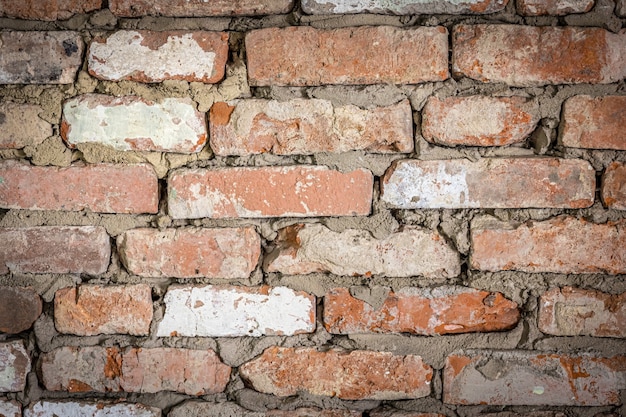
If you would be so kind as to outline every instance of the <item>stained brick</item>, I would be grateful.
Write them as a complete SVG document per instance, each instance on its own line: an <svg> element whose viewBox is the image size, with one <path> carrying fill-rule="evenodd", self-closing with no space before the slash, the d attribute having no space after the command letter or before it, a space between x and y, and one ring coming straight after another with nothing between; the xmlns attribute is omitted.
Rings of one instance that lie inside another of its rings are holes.
<svg viewBox="0 0 626 417"><path fill-rule="evenodd" d="M259 412L251 411L236 404L231 402L218 403L194 401L187 401L173 408L168 415L169 417L208 416L228 417L232 416L243 417L338 417L361 417L362 413L358 411L342 409L328 409L306 408L298 408L289 411L277 410L272 410L265 412Z"/></svg>
<svg viewBox="0 0 626 417"><path fill-rule="evenodd" d="M148 15L155 16L187 17L243 15L251 16L256 15L266 15L288 13L293 7L293 0L213 0L209 1L203 0L109 0L109 7L116 16L123 17L136 17Z"/></svg>
<svg viewBox="0 0 626 417"><path fill-rule="evenodd" d="M216 83L224 77L225 66L228 55L228 34L223 32L195 31L118 31L105 38L96 38L90 45L87 57L89 73L99 79L116 81L128 80L151 83L166 80L183 80L191 82Z"/></svg>
<svg viewBox="0 0 626 417"><path fill-rule="evenodd" d="M32 404L24 410L24 417L53 417L62 416L97 417L161 417L161 410L136 403L124 403L114 404L102 401L98 402L78 401L49 401L43 400Z"/></svg>
<svg viewBox="0 0 626 417"><path fill-rule="evenodd" d="M0 103L0 130L2 133L0 136L0 149L19 149L31 145L37 145L41 143L53 133L52 126L47 122L41 119L39 115L43 110L40 106L8 102Z"/></svg>
<svg viewBox="0 0 626 417"><path fill-rule="evenodd" d="M0 399L0 416L7 417L22 417L21 404L14 400L10 400Z"/></svg>
<svg viewBox="0 0 626 417"><path fill-rule="evenodd" d="M284 274L307 274L315 272L330 272L337 275L364 276L377 275L395 277L423 276L430 277L456 277L460 272L460 263L459 254L436 232L416 227L407 227L383 239L375 239L366 231L351 229L341 232L334 232L319 224L300 224L291 226L281 230L272 251L268 254L265 268L266 272L280 272Z"/></svg>
<svg viewBox="0 0 626 417"><path fill-rule="evenodd" d="M447 30L443 27L422 27L406 29L387 26L369 27L359 27L324 30L302 26L298 27L260 29L248 33L245 40L250 84L255 86L278 85L304 86L326 84L411 84L432 81L440 81L448 78L448 49Z"/></svg>
<svg viewBox="0 0 626 417"><path fill-rule="evenodd" d="M619 162L613 162L608 166L603 175L602 180L602 199L605 205L609 208L621 210L626 210L626 164Z"/></svg>
<svg viewBox="0 0 626 417"><path fill-rule="evenodd" d="M626 253L623 249L626 244L626 221L611 222L603 224L596 224L571 217L563 216L540 222L530 222L520 225L492 220L473 222L471 230L472 250L470 258L470 268L489 271L514 270L529 272L582 273L595 273L618 274L626 272Z"/></svg>
<svg viewBox="0 0 626 417"><path fill-rule="evenodd" d="M31 369L31 361L22 341L12 341L10 342L4 342L0 343L0 392L19 392L24 390L26 383L26 378Z"/></svg>
<svg viewBox="0 0 626 417"><path fill-rule="evenodd" d="M457 404L524 405L555 405L597 406L615 404L619 404L619 390L624 388L624 374L626 370L626 356L617 356L609 358L587 355L577 355L555 354L519 351L479 351L475 352L452 354L447 359L443 374L444 387L443 392L444 403Z"/></svg>
<svg viewBox="0 0 626 417"><path fill-rule="evenodd" d="M115 97L97 94L88 94L70 99L64 103L61 130L62 137L72 148L81 143L96 143L106 145L118 150L125 151L132 150L188 153L199 152L207 141L207 131L204 114L197 111L195 103L190 98L167 98L157 101L152 101L133 96Z"/></svg>
<svg viewBox="0 0 626 417"><path fill-rule="evenodd" d="M537 102L520 97L504 97L471 96L467 97L453 97L442 99L435 97L429 98L422 112L422 135L429 142L451 146L461 145L474 146L500 146L523 142L532 132L536 126L539 119L539 115Z"/></svg>
<svg viewBox="0 0 626 417"><path fill-rule="evenodd" d="M16 334L29 329L41 314L42 310L42 301L38 294L31 288L0 286L0 332L5 333ZM0 236L3 234L0 230Z"/></svg>
<svg viewBox="0 0 626 417"><path fill-rule="evenodd" d="M485 82L501 82L520 87L553 84L572 84L585 83L604 84L618 81L626 77L626 67L623 56L626 33L612 33L600 28L505 25L481 25L458 25L453 29L452 54L452 72Z"/></svg>
<svg viewBox="0 0 626 417"><path fill-rule="evenodd" d="M122 350L118 348L92 347L63 347L41 355L40 361L43 383L48 390L55 391L82 392L122 392L153 393L161 391L170 391L194 395L203 395L222 392L225 388L230 376L230 367L224 365L212 350L198 350L174 348L126 348Z"/></svg>
<svg viewBox="0 0 626 417"><path fill-rule="evenodd" d="M271 217L352 216L369 214L373 190L373 177L370 171L360 169L346 173L319 166L286 166L278 167L203 169L181 169L170 174L168 184L168 208L170 216L177 219L184 218L230 218L237 217L258 218Z"/></svg>
<svg viewBox="0 0 626 417"><path fill-rule="evenodd" d="M96 275L106 272L109 264L111 250L109 237L104 228L95 226L43 226L24 228L0 228L0 274L24 272L31 273L83 273Z"/></svg>
<svg viewBox="0 0 626 417"><path fill-rule="evenodd" d="M102 5L102 0L24 0L20 1L10 0L0 0L0 16L5 16L11 18L17 18L21 19L51 21L69 19L72 15L86 13L100 9Z"/></svg>
<svg viewBox="0 0 626 417"><path fill-rule="evenodd" d="M522 15L529 16L554 15L560 16L575 13L584 13L589 11L595 5L595 0L516 0L517 11Z"/></svg>
<svg viewBox="0 0 626 417"><path fill-rule="evenodd" d="M331 396L349 400L373 399L382 400L395 400L425 397L430 394L430 383L433 371L429 366L424 364L418 355L396 356L387 352L353 351L349 353L337 350L331 350L320 352L313 348L290 348L272 347L265 350L259 358L240 366L240 374L255 390L279 396L291 396L303 390L314 395Z"/></svg>
<svg viewBox="0 0 626 417"><path fill-rule="evenodd" d="M136 229L127 231L118 237L117 244L122 261L128 271L139 276L154 277L197 278L201 277L234 279L247 278L257 265L261 250L260 238L252 227L243 228L222 228L218 229L196 228L158 230L154 229Z"/></svg>
<svg viewBox="0 0 626 417"><path fill-rule="evenodd" d="M401 411L393 409L377 409L369 412L369 416L372 417L446 417L442 414L408 411Z"/></svg>
<svg viewBox="0 0 626 417"><path fill-rule="evenodd" d="M210 141L212 150L218 155L243 155L269 153L281 155L306 154L321 152L344 152L354 150L363 150L376 153L401 152L409 153L413 151L412 112L408 99L394 105L367 110L361 109L353 105L335 106L328 100L314 99L295 99L284 102L270 100L250 99L230 103L218 102L212 106L210 116Z"/></svg>
<svg viewBox="0 0 626 417"><path fill-rule="evenodd" d="M392 207L405 209L428 208L574 208L590 207L593 203L595 191L595 172L589 163L582 160L550 158L484 158L476 161L463 159L443 160L410 160L396 161L387 171L381 181L381 199Z"/></svg>
<svg viewBox="0 0 626 417"><path fill-rule="evenodd" d="M156 213L158 209L158 179L152 167L146 164L128 165L103 164L93 165L75 165L65 168L42 166L33 166L16 161L7 160L0 163L0 207L14 209L80 211L84 209L104 213Z"/></svg>
<svg viewBox="0 0 626 417"><path fill-rule="evenodd" d="M435 0L420 0L392 2L381 0L358 1L344 0L302 0L302 7L304 12L310 14L343 14L366 13L406 15L419 14L480 14L493 13L504 9L509 0L464 0L460 1L448 0L441 1Z"/></svg>

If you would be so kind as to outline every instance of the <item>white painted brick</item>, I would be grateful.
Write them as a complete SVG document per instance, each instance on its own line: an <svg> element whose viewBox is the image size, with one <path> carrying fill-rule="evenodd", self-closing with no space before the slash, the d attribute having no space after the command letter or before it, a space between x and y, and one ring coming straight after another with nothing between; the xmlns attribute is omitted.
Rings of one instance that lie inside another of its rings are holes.
<svg viewBox="0 0 626 417"><path fill-rule="evenodd" d="M26 383L26 377L31 368L31 360L22 342L20 341L11 341L13 342L0 343L0 392L18 392L24 390Z"/></svg>
<svg viewBox="0 0 626 417"><path fill-rule="evenodd" d="M113 404L70 401L39 401L29 406L24 412L24 417L56 417L60 416L83 417L160 417L162 412L158 409L139 404L123 403L117 404Z"/></svg>
<svg viewBox="0 0 626 417"><path fill-rule="evenodd" d="M414 14L461 14L465 13L474 14L492 13L504 9L509 0L404 0L400 1L378 0L302 0L302 7L305 13L312 14L345 14L362 13L395 14L403 15Z"/></svg>
<svg viewBox="0 0 626 417"><path fill-rule="evenodd" d="M5 400L0 400L0 416L5 417L22 417L21 406L17 401Z"/></svg>

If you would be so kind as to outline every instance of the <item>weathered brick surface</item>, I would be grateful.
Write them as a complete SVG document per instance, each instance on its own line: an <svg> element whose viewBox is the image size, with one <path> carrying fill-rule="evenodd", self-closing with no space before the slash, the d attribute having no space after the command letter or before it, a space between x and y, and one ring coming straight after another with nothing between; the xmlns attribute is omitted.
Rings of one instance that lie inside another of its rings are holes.
<svg viewBox="0 0 626 417"><path fill-rule="evenodd" d="M388 400L418 398L430 395L430 383L433 371L429 366L423 363L421 358L415 355L397 356L387 352L353 351L349 353L336 350L320 352L313 348L292 348L272 347L265 350L259 358L240 366L240 374L256 391L282 396L291 396L303 390L314 395L331 396L349 400L371 399Z"/></svg>
<svg viewBox="0 0 626 417"><path fill-rule="evenodd" d="M231 402L216 403L195 401L187 401L173 408L167 417L211 416L220 417L229 417L233 416L242 417L340 417L361 417L362 413L358 411L339 409L298 408L289 411L277 410L272 410L265 412L261 412L251 411L236 404Z"/></svg>
<svg viewBox="0 0 626 417"><path fill-rule="evenodd" d="M516 25L458 25L453 30L452 72L485 82L501 82L516 86L528 86L552 84L611 83L623 79L626 75L624 60L626 33L612 33L600 28L576 27L539 27Z"/></svg>
<svg viewBox="0 0 626 417"><path fill-rule="evenodd" d="M492 13L503 10L509 0L463 0L459 1L449 0L440 1L436 0L415 0L390 2L383 0L371 0L367 1L363 0L354 1L348 0L302 0L302 7L304 12L310 14L343 14L366 13L408 15L415 14L481 14Z"/></svg>
<svg viewBox="0 0 626 417"><path fill-rule="evenodd" d="M138 31L122 31L115 32L106 38L97 38L90 44L87 57L89 73L99 79L116 81L128 80L151 83L166 80L183 80L191 82L216 83L224 77L225 66L228 55L228 34L224 32L194 31L169 31L159 32L142 30Z"/></svg>
<svg viewBox="0 0 626 417"><path fill-rule="evenodd" d="M393 409L377 409L370 412L369 415L371 417L446 417L442 414L434 413L428 413L409 411L400 411Z"/></svg>
<svg viewBox="0 0 626 417"><path fill-rule="evenodd" d="M408 160L396 161L387 171L381 181L381 199L392 207L405 209L428 208L549 208L583 208L593 205L595 190L595 172L590 164L584 160L549 158L484 158L477 161L463 159L443 160Z"/></svg>
<svg viewBox="0 0 626 417"><path fill-rule="evenodd" d="M8 400L0 399L0 416L7 417L22 417L21 404L14 400Z"/></svg>
<svg viewBox="0 0 626 417"><path fill-rule="evenodd" d="M25 272L36 273L83 273L95 275L105 273L109 265L111 249L109 236L103 227L93 226L44 226L40 227L16 228L0 228L0 274Z"/></svg>
<svg viewBox="0 0 626 417"><path fill-rule="evenodd" d="M38 145L53 133L52 126L47 122L38 117L43 110L40 106L8 102L0 103L0 130L2 133L0 136L0 149L19 149L31 145Z"/></svg>
<svg viewBox="0 0 626 417"><path fill-rule="evenodd" d="M602 180L602 186L601 190L602 194L602 199L605 205L609 208L621 210L626 210L626 164L619 162L613 162L608 166L603 175Z"/></svg>
<svg viewBox="0 0 626 417"><path fill-rule="evenodd" d="M626 117L626 96L614 96L594 97L582 95L572 97L565 101L563 108L562 121L560 131L560 142L565 146L578 148L607 149L626 150L626 139L623 134Z"/></svg>
<svg viewBox="0 0 626 417"><path fill-rule="evenodd" d="M507 299L500 294L460 287L440 287L435 289L403 288L395 292L390 292L379 309L352 296L347 288L336 288L327 293L324 298L324 325L330 333L341 334L368 333L407 333L427 335L506 330L516 325L519 319L519 312L516 303Z"/></svg>
<svg viewBox="0 0 626 417"><path fill-rule="evenodd" d="M43 400L32 404L24 410L24 417L57 417L64 416L87 417L161 417L161 410L136 403L125 403L113 404L105 402L69 401L49 401Z"/></svg>
<svg viewBox="0 0 626 417"><path fill-rule="evenodd" d="M560 16L575 13L584 13L589 11L594 5L596 0L516 0L517 9L520 14L527 16L556 15Z"/></svg>
<svg viewBox="0 0 626 417"><path fill-rule="evenodd" d="M52 210L79 211L86 209L96 212L109 213L156 213L158 209L158 179L152 167L144 164L130 165L113 164L75 165L65 168L42 166L33 166L16 161L8 160L0 162L0 208L39 210Z"/></svg>
<svg viewBox="0 0 626 417"><path fill-rule="evenodd" d="M570 287L552 289L542 294L539 304L539 315L538 324L541 331L548 334L564 336L588 335L598 337L617 337L626 338L626 293L613 295L592 290L581 289Z"/></svg>
<svg viewBox="0 0 626 417"><path fill-rule="evenodd" d="M0 36L0 84L68 84L73 82L81 63L84 46L81 36L78 32L64 31L49 32L27 31L1 31Z"/></svg>
<svg viewBox="0 0 626 417"><path fill-rule="evenodd" d="M313 332L315 328L315 297L305 292L292 290L286 287L272 287L264 286L255 288L228 286L207 286L203 287L171 286L165 296L165 314L157 329L157 336L222 337L277 335L290 335Z"/></svg>
<svg viewBox="0 0 626 417"><path fill-rule="evenodd" d="M125 17L135 17L148 15L155 16L188 17L242 15L265 15L287 13L293 8L293 0L215 0L208 1L204 0L109 0L109 7L116 16Z"/></svg>
<svg viewBox="0 0 626 417"><path fill-rule="evenodd" d="M517 226L511 223L496 221L475 221L471 227L472 252L470 259L470 268L488 271L515 270L528 272L583 273L596 273L617 274L626 273L626 221L612 222L601 224L590 223L582 219L565 216L539 222L530 222Z"/></svg>
<svg viewBox="0 0 626 417"><path fill-rule="evenodd" d="M198 350L171 348L127 348L122 350L118 348L90 347L63 347L41 355L40 361L43 383L47 389L53 391L86 392L90 391L101 392L126 392L153 393L161 391L170 391L194 395L202 395L223 392L230 376L230 367L224 365L212 350Z"/></svg>
<svg viewBox="0 0 626 417"><path fill-rule="evenodd" d="M422 27L406 29L387 26L371 27L359 27L324 30L301 26L284 28L268 28L249 32L245 40L250 84L255 86L276 85L304 86L326 84L411 84L432 81L440 81L448 78L448 51L447 30L443 27Z"/></svg>
<svg viewBox="0 0 626 417"><path fill-rule="evenodd" d="M306 274L316 272L330 272L337 275L361 275L366 276L377 275L395 277L421 276L451 278L460 274L460 262L459 255L445 240L441 235L435 232L417 227L407 227L383 239L375 239L366 231L351 229L341 232L335 232L319 224L301 224L287 227L280 231L273 250L268 254L265 268L266 272L280 272L284 274Z"/></svg>
<svg viewBox="0 0 626 417"><path fill-rule="evenodd" d="M626 356L617 356L609 358L589 355L575 355L555 354L520 351L479 351L448 355L443 373L444 388L443 399L445 403L458 404L525 405L571 405L594 406L619 404L619 391L625 387Z"/></svg>
<svg viewBox="0 0 626 417"><path fill-rule="evenodd" d="M429 98L422 112L422 135L429 142L451 146L463 145L470 146L500 146L523 142L535 128L539 119L538 103L521 97L497 97L481 96L453 97L442 99L433 96Z"/></svg>
<svg viewBox="0 0 626 417"><path fill-rule="evenodd" d="M150 287L144 284L127 286L115 286L83 285L77 288L73 287L61 289L56 292L54 302L54 317L56 330L62 333L68 333L83 336L88 336L100 334L115 334L148 335L153 314L151 292Z"/></svg>
<svg viewBox="0 0 626 417"><path fill-rule="evenodd" d="M354 150L363 150L376 153L403 152L408 153L413 151L412 111L408 99L394 105L367 110L361 109L353 105L335 106L328 100L314 99L295 99L284 102L269 100L251 99L231 103L219 102L213 105L210 114L210 139L211 149L218 155L244 155L264 153L271 153L280 155L309 154L320 152L344 152Z"/></svg>
<svg viewBox="0 0 626 417"><path fill-rule="evenodd" d="M50 21L68 19L76 14L87 13L101 8L102 4L102 0L25 0L21 1L9 0L0 0L0 16L5 16L11 18Z"/></svg>
<svg viewBox="0 0 626 417"><path fill-rule="evenodd" d="M287 166L281 167L201 169L183 169L174 171L168 178L168 208L170 216L174 218L200 218L204 217L219 218L239 217L256 218L287 216L296 217L327 216L346 216L367 215L370 211L373 189L373 178L371 172L361 169L345 173L320 166Z"/></svg>
<svg viewBox="0 0 626 417"><path fill-rule="evenodd" d="M29 329L40 315L42 311L42 301L38 294L31 288L0 286L0 332L5 333L16 334ZM3 232L0 232L1 237Z"/></svg>
<svg viewBox="0 0 626 417"><path fill-rule="evenodd" d="M197 111L195 103L190 98L168 98L157 101L150 101L134 96L115 97L97 94L88 94L70 99L64 103L61 130L62 137L72 148L81 143L96 143L106 145L118 150L163 151L168 152L191 153L200 151L207 141L207 131L204 114Z"/></svg>
<svg viewBox="0 0 626 417"><path fill-rule="evenodd" d="M203 228L169 229L162 230L152 229L136 229L127 231L117 238L118 251L124 265L128 271L139 276L152 277L194 278L199 277L236 279L248 277L257 265L261 251L260 237L252 227L228 228L213 229Z"/></svg>
<svg viewBox="0 0 626 417"><path fill-rule="evenodd" d="M0 343L0 392L19 392L24 390L26 383L26 378L31 369L31 361L22 341L13 341L11 342L4 342Z"/></svg>

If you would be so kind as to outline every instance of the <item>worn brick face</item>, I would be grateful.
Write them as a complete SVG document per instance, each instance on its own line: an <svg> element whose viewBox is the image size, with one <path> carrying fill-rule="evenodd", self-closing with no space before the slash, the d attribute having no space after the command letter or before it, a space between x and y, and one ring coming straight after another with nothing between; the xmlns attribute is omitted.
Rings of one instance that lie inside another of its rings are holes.
<svg viewBox="0 0 626 417"><path fill-rule="evenodd" d="M305 86L327 84L411 84L448 79L448 53L447 30L443 27L422 27L406 29L387 26L371 27L359 27L324 30L301 26L297 27L260 29L249 32L245 40L250 85L256 86L277 85Z"/></svg>
<svg viewBox="0 0 626 417"><path fill-rule="evenodd" d="M43 110L40 106L34 105L13 103L8 101L0 104L0 130L2 133L0 136L0 149L19 149L31 145L37 145L43 142L47 137L51 136L53 132L51 124L41 119L39 115Z"/></svg>
<svg viewBox="0 0 626 417"><path fill-rule="evenodd" d="M282 396L291 396L300 391L306 391L313 395L330 396L348 400L376 399L381 400L395 400L425 397L430 394L430 385L433 369L424 364L419 356L410 355L404 356L396 356L387 352L353 351L349 353L336 350L320 352L313 348L290 348L272 347L265 350L259 358L240 366L240 374L256 391Z"/></svg>
<svg viewBox="0 0 626 417"><path fill-rule="evenodd" d="M464 0L460 1L446 0L422 0L389 2L384 0L353 1L349 0L302 0L302 7L304 12L310 14L343 14L366 13L404 15L421 14L481 14L492 13L503 10L509 0Z"/></svg>
<svg viewBox="0 0 626 417"><path fill-rule="evenodd" d="M409 411L401 411L394 409L387 409L383 408L370 411L369 416L372 417L446 417L442 414L436 413L432 413Z"/></svg>
<svg viewBox="0 0 626 417"><path fill-rule="evenodd" d="M518 12L523 15L528 16L555 15L560 16L575 13L587 13L594 5L596 0L516 0L516 4Z"/></svg>
<svg viewBox="0 0 626 417"><path fill-rule="evenodd" d="M0 16L5 16L11 18L50 21L68 19L76 14L87 13L101 8L102 0L23 0L19 1L9 0L0 0Z"/></svg>
<svg viewBox="0 0 626 417"><path fill-rule="evenodd" d="M14 400L10 400L0 399L0 416L7 417L22 417L22 413L21 404Z"/></svg>
<svg viewBox="0 0 626 417"><path fill-rule="evenodd" d="M362 413L358 411L342 409L336 409L300 408L288 411L278 410L271 410L264 412L251 411L232 402L226 402L218 403L194 401L187 401L175 407L168 413L168 417L210 416L228 417L232 416L243 417L338 417L361 417Z"/></svg>
<svg viewBox="0 0 626 417"><path fill-rule="evenodd" d="M14 341L10 342L4 342L0 343L0 392L19 392L24 390L26 385L26 378L31 369L31 361L29 355L21 341Z"/></svg>
<svg viewBox="0 0 626 417"><path fill-rule="evenodd" d="M16 334L29 329L41 314L42 310L42 302L40 297L32 288L14 287L0 286L0 332L12 334Z"/></svg>
<svg viewBox="0 0 626 417"><path fill-rule="evenodd" d="M287 13L293 8L293 0L215 0L208 1L201 0L109 0L109 7L116 16L123 17L155 16L188 17L243 15L265 15Z"/></svg>
<svg viewBox="0 0 626 417"><path fill-rule="evenodd" d="M613 162L608 166L603 175L602 180L602 186L601 190L603 203L609 208L621 210L626 210L626 164L619 162Z"/></svg>
<svg viewBox="0 0 626 417"><path fill-rule="evenodd" d="M24 417L46 417L69 416L94 417L161 417L161 410L136 403L124 403L114 404L106 402L70 401L48 401L45 400L32 403L24 411Z"/></svg>

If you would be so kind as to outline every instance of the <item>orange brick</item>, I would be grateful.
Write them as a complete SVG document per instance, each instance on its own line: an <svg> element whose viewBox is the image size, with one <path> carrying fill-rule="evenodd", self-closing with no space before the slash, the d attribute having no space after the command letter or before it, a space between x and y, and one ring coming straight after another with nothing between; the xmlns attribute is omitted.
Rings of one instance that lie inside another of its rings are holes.
<svg viewBox="0 0 626 417"><path fill-rule="evenodd" d="M305 86L327 84L411 84L432 81L440 81L448 78L448 43L447 30L443 27L421 27L405 29L387 26L369 27L359 27L324 30L302 26L283 28L270 28L250 31L245 38L249 81L252 86L282 85Z"/></svg>
<svg viewBox="0 0 626 417"><path fill-rule="evenodd" d="M292 396L303 390L313 395L330 396L348 400L374 399L381 400L394 400L424 397L430 395L430 383L433 372L431 367L423 363L421 357L412 355L396 356L387 352L353 351L349 353L337 350L320 352L313 348L292 348L272 347L265 350L260 357L239 367L240 375L258 391L279 396Z"/></svg>
<svg viewBox="0 0 626 417"><path fill-rule="evenodd" d="M603 175L602 180L602 199L605 205L609 208L621 210L626 210L626 164L619 162L613 162L608 166Z"/></svg>
<svg viewBox="0 0 626 417"><path fill-rule="evenodd" d="M87 13L101 8L102 4L102 0L22 0L18 1L12 0L0 0L0 16L5 16L11 18L34 20L52 21L57 20L66 20L76 14Z"/></svg>
<svg viewBox="0 0 626 417"><path fill-rule="evenodd" d="M42 310L42 301L38 294L31 288L0 286L0 332L12 334L16 334L29 329L41 314Z"/></svg>
<svg viewBox="0 0 626 417"><path fill-rule="evenodd" d="M581 95L572 97L565 101L563 108L560 141L563 146L579 148L604 149L626 150L626 139L623 134L626 117L626 96L614 96L594 97Z"/></svg>
<svg viewBox="0 0 626 417"><path fill-rule="evenodd" d="M517 11L522 15L529 16L552 15L556 15L560 16L575 13L585 13L591 10L596 0L516 0Z"/></svg>
<svg viewBox="0 0 626 417"><path fill-rule="evenodd" d="M0 127L2 134L0 137L0 149L19 149L31 145L40 145L47 137L52 136L53 131L51 124L41 119L38 114L44 111L40 106L8 102L0 103Z"/></svg>
<svg viewBox="0 0 626 417"><path fill-rule="evenodd" d="M209 1L203 0L109 0L109 7L116 16L122 17L159 16L182 17L222 16L235 15L263 15L287 13L293 8L293 0L213 0Z"/></svg>

